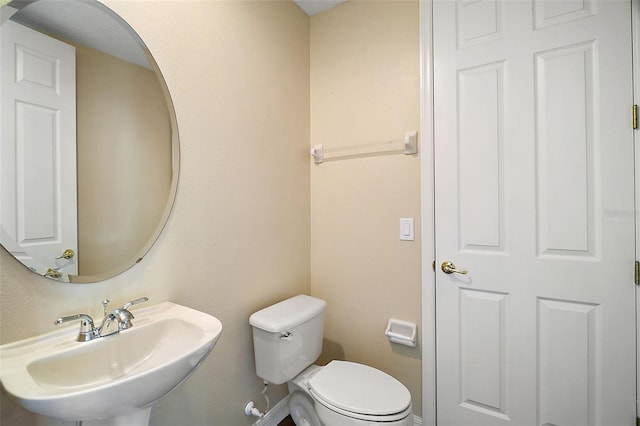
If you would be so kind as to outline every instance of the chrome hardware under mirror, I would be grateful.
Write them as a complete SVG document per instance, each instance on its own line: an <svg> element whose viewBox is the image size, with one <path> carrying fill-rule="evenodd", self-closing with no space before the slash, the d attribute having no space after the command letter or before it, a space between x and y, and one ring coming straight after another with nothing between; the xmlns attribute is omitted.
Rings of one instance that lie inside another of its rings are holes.
<svg viewBox="0 0 640 426"><path fill-rule="evenodd" d="M0 127L13 126L15 131L0 134L0 163L3 173L0 190L0 243L9 253L35 273L55 280L81 283L98 282L115 276L131 267L144 257L161 232L172 207L176 191L179 163L178 137L174 111L168 88L152 56L138 35L116 12L96 0L16 0L0 3L1 50L14 49L27 34L27 39L46 40L47 50L40 50L40 42L28 47L28 52L42 52L40 58L61 58L61 67L71 71L63 77L50 78L72 102L59 118L67 130L47 131L46 124L52 122L41 114L20 110L20 115L36 121L25 122L24 129L39 128L40 132L19 132L21 120L16 124L17 105L39 106L40 99L21 98L20 82L12 81L13 69L25 65L16 60L3 60L25 55L2 55L0 74L0 101L3 106ZM11 135L17 134L52 135L44 141L26 142L22 147ZM23 167L7 167L15 158L17 150L23 153ZM59 147L61 142L64 146L64 155L54 155L58 150L44 149L37 144ZM15 209L15 199L26 200L24 209ZM47 66L40 71L28 75L42 76Z"/></svg>

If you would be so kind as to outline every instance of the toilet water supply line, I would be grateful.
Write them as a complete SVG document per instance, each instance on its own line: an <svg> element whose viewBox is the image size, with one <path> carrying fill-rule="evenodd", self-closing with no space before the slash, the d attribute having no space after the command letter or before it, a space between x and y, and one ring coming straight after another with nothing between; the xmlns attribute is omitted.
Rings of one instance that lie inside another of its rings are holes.
<svg viewBox="0 0 640 426"><path fill-rule="evenodd" d="M264 383L264 387L261 393L266 401L266 408L264 412L260 412L254 405L254 401L250 401L245 407L245 415L250 416L250 415L261 418L269 411L270 406L270 402L267 394L268 388L268 383L265 379Z"/></svg>

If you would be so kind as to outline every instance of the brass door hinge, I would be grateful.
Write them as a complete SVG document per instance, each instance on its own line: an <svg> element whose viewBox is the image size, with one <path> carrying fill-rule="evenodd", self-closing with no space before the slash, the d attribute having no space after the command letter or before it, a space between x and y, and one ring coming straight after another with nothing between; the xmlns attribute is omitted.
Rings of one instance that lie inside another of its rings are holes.
<svg viewBox="0 0 640 426"><path fill-rule="evenodd" d="M632 123L633 129L638 129L638 105L633 105L632 110Z"/></svg>
<svg viewBox="0 0 640 426"><path fill-rule="evenodd" d="M639 261L635 261L634 270L634 281L636 285L640 285L640 263Z"/></svg>

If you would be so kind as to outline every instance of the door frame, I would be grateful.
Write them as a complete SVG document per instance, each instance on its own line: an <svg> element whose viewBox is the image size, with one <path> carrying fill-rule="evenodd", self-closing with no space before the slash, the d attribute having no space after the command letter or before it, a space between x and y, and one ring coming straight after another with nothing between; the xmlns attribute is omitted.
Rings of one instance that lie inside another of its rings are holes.
<svg viewBox="0 0 640 426"><path fill-rule="evenodd" d="M422 365L422 415L423 425L430 426L436 426L436 321L435 266L435 208L434 137L433 107L434 103L433 90L433 55L432 32L433 25L432 6L432 0L419 0L420 52L420 123L421 203L422 297L422 320L421 333Z"/></svg>
<svg viewBox="0 0 640 426"><path fill-rule="evenodd" d="M632 44L633 82L633 101L635 105L640 105L640 64L637 62L640 61L640 7L637 2L632 0L631 5ZM638 142L637 129L633 133L635 169L635 209L634 213L635 221L635 233L636 247L635 260L638 261L640 256L638 254L640 247L640 166L640 150L637 146ZM636 285L636 374L636 418L640 418L640 404L638 401L640 398L640 292Z"/></svg>
<svg viewBox="0 0 640 426"><path fill-rule="evenodd" d="M436 253L435 242L435 182L434 169L435 159L434 155L433 84L433 46L432 39L433 17L433 0L419 0L420 68L420 117L421 205L422 293L421 343L422 355L422 415L423 425L436 426L437 411L436 398L437 389L436 364L436 289L435 257ZM633 79L634 103L640 106L640 7L636 1L630 0L631 4ZM637 260L640 243L640 148L635 148L635 209L634 214L636 221L635 231L636 247L635 259ZM636 401L640 400L640 292L636 287ZM636 416L640 418L640 403L637 401ZM634 147L638 138L634 131Z"/></svg>

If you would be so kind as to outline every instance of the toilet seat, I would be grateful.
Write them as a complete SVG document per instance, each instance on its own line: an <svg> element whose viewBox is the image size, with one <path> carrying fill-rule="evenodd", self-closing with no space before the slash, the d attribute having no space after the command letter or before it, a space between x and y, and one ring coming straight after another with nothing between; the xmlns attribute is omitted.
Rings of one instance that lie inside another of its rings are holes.
<svg viewBox="0 0 640 426"><path fill-rule="evenodd" d="M389 422L402 419L411 413L411 395L404 385L391 376L377 369L361 364L342 361L331 361L309 380L308 384L310 393L318 403L333 411L349 417L377 422Z"/></svg>

